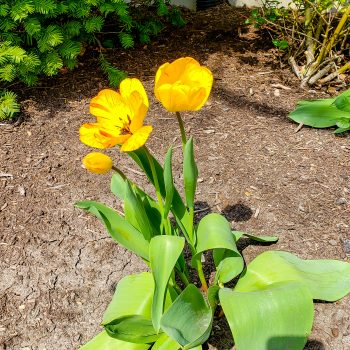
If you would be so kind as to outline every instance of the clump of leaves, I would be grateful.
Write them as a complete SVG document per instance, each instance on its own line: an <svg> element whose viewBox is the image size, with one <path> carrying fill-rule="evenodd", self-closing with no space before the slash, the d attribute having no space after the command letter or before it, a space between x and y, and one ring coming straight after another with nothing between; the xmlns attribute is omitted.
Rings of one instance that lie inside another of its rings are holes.
<svg viewBox="0 0 350 350"><path fill-rule="evenodd" d="M307 100L299 101L294 111L289 114L289 118L300 124L318 128L324 128L336 126L338 128L333 132L337 134L340 133L345 132L350 130L350 90L347 90L335 98L331 98L307 101Z"/></svg>
<svg viewBox="0 0 350 350"><path fill-rule="evenodd" d="M254 9L247 23L252 23L257 27L269 32L276 47L287 52L288 60L293 71L301 81L302 86L318 84L322 85L339 78L342 73L347 72L350 68L349 43L348 39L350 31L350 6L348 1L342 0L336 2L325 0L310 1L306 0L292 0L287 9L283 8L279 1L265 0L261 10Z"/></svg>
<svg viewBox="0 0 350 350"><path fill-rule="evenodd" d="M109 207L94 201L80 201L76 206L96 216L117 243L139 256L151 271L124 277L117 285L114 296L102 319L103 331L82 347L81 350L101 350L112 349L135 350L186 350L193 349L200 350L211 334L214 318L221 314L227 318L237 350L263 350L276 349L303 350L312 329L314 313L313 300L336 301L350 292L350 263L333 260L303 260L290 253L282 251L268 251L259 255L247 265L236 243L244 236L252 240L268 243L276 242L278 238L271 236L255 236L233 230L225 217L217 213L211 213L203 217L197 225L194 220L194 207L198 176L193 137L187 137L180 112L186 110L194 111L201 108L209 96L213 79L210 71L188 56L162 65L156 75L155 96L169 112L174 112L179 124L182 142L183 172L183 198L175 186L172 163L173 147L169 147L162 166L151 154L145 144L152 128L142 124L148 105L148 99L142 84L136 78L122 82L120 95L109 90L102 91L92 102L92 113L98 117L96 124L82 126L81 140L92 147L109 148L118 138L121 147L143 172L155 189L156 199L126 177L122 170L112 165L112 160L104 155L94 154L95 163L86 164L87 169L95 173L105 173L112 170L111 191L124 204L124 215ZM209 275L204 274L202 255L208 252L212 254L214 263L212 267L214 277L208 286ZM185 246L190 253L190 259L186 262L184 252ZM195 282L199 279L201 284L200 289ZM190 273L189 265L196 272ZM337 105L345 103L339 99Z"/></svg>

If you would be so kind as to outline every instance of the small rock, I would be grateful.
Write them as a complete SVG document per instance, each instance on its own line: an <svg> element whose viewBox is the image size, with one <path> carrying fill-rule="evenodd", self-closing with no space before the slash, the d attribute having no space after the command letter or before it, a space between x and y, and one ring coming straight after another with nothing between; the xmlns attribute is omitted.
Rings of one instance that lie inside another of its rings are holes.
<svg viewBox="0 0 350 350"><path fill-rule="evenodd" d="M279 89L275 89L274 91L274 95L275 97L279 97L280 95L280 90Z"/></svg>
<svg viewBox="0 0 350 350"><path fill-rule="evenodd" d="M343 245L342 245L344 253L348 254L349 252L350 254L350 240L346 239L343 240Z"/></svg>
<svg viewBox="0 0 350 350"><path fill-rule="evenodd" d="M21 311L23 311L25 309L25 305L23 304L21 305L17 308Z"/></svg>
<svg viewBox="0 0 350 350"><path fill-rule="evenodd" d="M335 240L330 240L329 243L330 245L335 246L337 245L337 241Z"/></svg>
<svg viewBox="0 0 350 350"><path fill-rule="evenodd" d="M21 196L25 196L26 195L26 191L24 187L23 186L19 186L18 189L18 191Z"/></svg>
<svg viewBox="0 0 350 350"><path fill-rule="evenodd" d="M336 201L337 206L338 205L342 205L347 204L347 199L343 197L340 197L342 198L338 198Z"/></svg>

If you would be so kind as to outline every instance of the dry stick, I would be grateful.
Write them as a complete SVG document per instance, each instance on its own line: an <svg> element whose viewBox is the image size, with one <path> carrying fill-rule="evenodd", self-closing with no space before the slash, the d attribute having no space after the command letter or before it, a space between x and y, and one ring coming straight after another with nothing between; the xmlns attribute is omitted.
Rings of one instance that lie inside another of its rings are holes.
<svg viewBox="0 0 350 350"><path fill-rule="evenodd" d="M292 56L291 55L288 59L288 61L295 75L300 79L302 78L302 76L299 70L299 68L296 62L294 57Z"/></svg>
<svg viewBox="0 0 350 350"><path fill-rule="evenodd" d="M350 69L350 61L349 61L341 67L336 71L330 74L326 77L320 80L319 83L322 84L326 83L332 80L337 77L341 74Z"/></svg>
<svg viewBox="0 0 350 350"><path fill-rule="evenodd" d="M335 66L334 62L329 63L327 66L322 69L318 71L318 73L314 75L308 80L308 84L311 85L315 84L318 80L327 74L331 69L331 68Z"/></svg>
<svg viewBox="0 0 350 350"><path fill-rule="evenodd" d="M307 66L310 66L314 61L314 51L313 32L311 23L312 21L312 14L311 9L309 6L305 11L305 20L304 24L306 29L306 49L305 53L307 64Z"/></svg>
<svg viewBox="0 0 350 350"><path fill-rule="evenodd" d="M318 62L320 63L324 58L324 57L328 56L329 53L333 47L334 44L339 35L343 28L350 14L350 5L348 5L348 6L337 26L326 47L323 51L322 53L322 57L320 54L318 58L319 58Z"/></svg>

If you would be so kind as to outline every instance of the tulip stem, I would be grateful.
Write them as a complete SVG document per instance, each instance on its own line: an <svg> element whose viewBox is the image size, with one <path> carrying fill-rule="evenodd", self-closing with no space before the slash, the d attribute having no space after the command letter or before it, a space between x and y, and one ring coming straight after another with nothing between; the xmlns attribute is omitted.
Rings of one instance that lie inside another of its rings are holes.
<svg viewBox="0 0 350 350"><path fill-rule="evenodd" d="M196 259L197 263L197 269L199 278L202 285L202 287L201 287L204 292L207 292L208 290L208 286L204 275L202 263L200 259Z"/></svg>
<svg viewBox="0 0 350 350"><path fill-rule="evenodd" d="M180 112L176 112L176 115L180 129L182 142L183 150L185 149L185 144L186 146L187 140L186 135L182 118Z"/></svg>
<svg viewBox="0 0 350 350"><path fill-rule="evenodd" d="M161 194L160 189L158 178L153 159L149 151L146 146L144 146L148 159L151 169L153 180L154 185L160 209L161 215L161 235L164 229L167 235L171 234L168 223L167 224L168 218L164 218L164 208L163 199Z"/></svg>

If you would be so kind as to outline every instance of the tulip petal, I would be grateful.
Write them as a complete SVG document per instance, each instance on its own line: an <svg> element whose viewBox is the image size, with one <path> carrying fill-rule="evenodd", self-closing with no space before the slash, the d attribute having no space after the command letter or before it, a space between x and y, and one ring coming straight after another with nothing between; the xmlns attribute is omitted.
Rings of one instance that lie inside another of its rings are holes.
<svg viewBox="0 0 350 350"><path fill-rule="evenodd" d="M79 133L80 131L80 141L87 145L91 147L102 149L109 148L115 146L116 144L120 144L126 141L131 135L122 135L116 136L112 135L101 128L101 127L98 123L84 124L80 127Z"/></svg>
<svg viewBox="0 0 350 350"><path fill-rule="evenodd" d="M120 92L123 97L128 99L128 97L132 95L135 91L139 93L141 95L143 102L146 106L147 108L149 105L148 98L145 90L140 80L139 80L135 78L129 79L131 78L126 78L121 82L120 87Z"/></svg>
<svg viewBox="0 0 350 350"><path fill-rule="evenodd" d="M144 119L146 116L148 108L144 103L142 98L140 94L136 91L134 91L128 98L128 103L132 112L131 116L130 117L131 120L130 125L130 129L131 133L135 133L138 129L142 127Z"/></svg>
<svg viewBox="0 0 350 350"><path fill-rule="evenodd" d="M104 89L99 92L97 96L92 99L90 103L90 113L97 117L97 121L101 124L109 125L109 127L114 126L121 128L128 122L128 115L130 115L130 110L122 97L119 93L113 90L109 89Z"/></svg>
<svg viewBox="0 0 350 350"><path fill-rule="evenodd" d="M163 105L168 111L173 112L179 112L184 111L189 109L189 102L188 97L189 99L190 87L183 85L177 85L165 84L160 86L158 90L159 98Z"/></svg>
<svg viewBox="0 0 350 350"><path fill-rule="evenodd" d="M130 152L138 149L144 145L153 129L152 126L143 126L134 133L127 141L122 144L121 151L124 152Z"/></svg>

